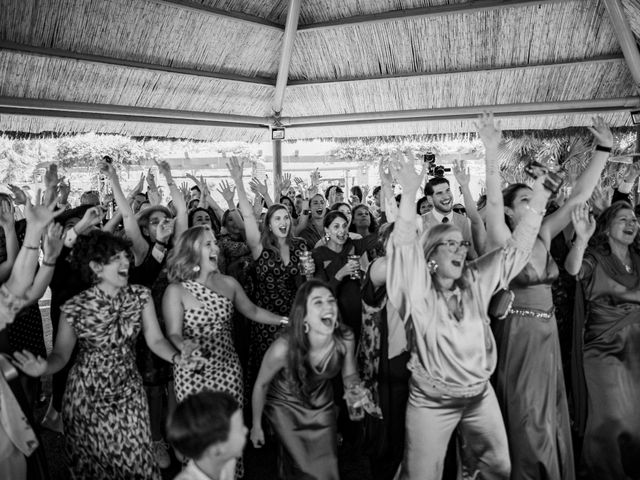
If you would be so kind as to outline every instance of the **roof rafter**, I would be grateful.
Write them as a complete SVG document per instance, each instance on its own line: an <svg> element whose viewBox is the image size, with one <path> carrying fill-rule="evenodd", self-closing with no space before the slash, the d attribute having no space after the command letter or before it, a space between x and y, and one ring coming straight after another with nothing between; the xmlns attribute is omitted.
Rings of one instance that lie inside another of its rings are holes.
<svg viewBox="0 0 640 480"><path fill-rule="evenodd" d="M240 75L205 71L193 69L167 66L90 54L77 53L61 49L53 48L39 47L7 41L0 41L0 49L8 50L38 56L64 58L78 61L104 64L169 73L181 74L223 80L253 84L275 86L275 79L262 77L248 77Z"/></svg>
<svg viewBox="0 0 640 480"><path fill-rule="evenodd" d="M444 108L372 112L367 112L352 114L339 114L319 116L295 117L287 117L282 119L282 123L288 128L324 127L324 126L403 122L429 120L455 120L474 119L483 112L490 111L496 116L520 116L600 112L629 110L640 106L640 97L631 96L618 98L577 100L569 101L509 104L499 105L485 105Z"/></svg>
<svg viewBox="0 0 640 480"><path fill-rule="evenodd" d="M266 117L235 115L194 111L148 108L116 105L33 99L9 97L0 97L0 112L14 114L18 113L43 116L54 116L74 118L105 118L126 121L125 117L134 118L138 121L146 121L150 123L168 123L191 124L197 125L225 123L227 127L232 124L239 128L267 127L270 121Z"/></svg>
<svg viewBox="0 0 640 480"><path fill-rule="evenodd" d="M640 91L640 54L636 40L622 6L620 0L604 0L605 6L613 25L614 29L628 66L632 74L637 91Z"/></svg>
<svg viewBox="0 0 640 480"><path fill-rule="evenodd" d="M459 4L452 4L391 11L364 15L360 15L299 26L299 31L306 32L347 27L357 25L370 24L401 20L409 18L433 18L445 15L456 14L466 14L492 10L561 3L576 0L471 0L470 2Z"/></svg>
<svg viewBox="0 0 640 480"><path fill-rule="evenodd" d="M200 14L205 14L254 26L273 29L283 32L284 26L260 17L242 13L224 10L187 0L147 0L148 2L170 6L175 8L189 11L193 11Z"/></svg>
<svg viewBox="0 0 640 480"><path fill-rule="evenodd" d="M334 84L365 81L419 77L441 76L462 74L525 70L530 69L578 66L587 64L615 63L624 61L624 57L618 54L575 60L571 60L553 63L547 63L520 65L501 67L492 67L476 69L472 68L460 70L453 70L429 72L419 72L388 74L375 75L360 77L336 79L318 80L290 80L287 85L291 87L296 86Z"/></svg>

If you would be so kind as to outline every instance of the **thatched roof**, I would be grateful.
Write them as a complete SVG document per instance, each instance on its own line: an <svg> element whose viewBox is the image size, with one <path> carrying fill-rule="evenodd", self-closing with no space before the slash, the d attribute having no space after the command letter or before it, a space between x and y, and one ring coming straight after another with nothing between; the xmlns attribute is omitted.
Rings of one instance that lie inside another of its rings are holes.
<svg viewBox="0 0 640 480"><path fill-rule="evenodd" d="M590 124L593 113L601 113L613 126L629 126L628 111L640 106L633 80L602 0L378 0L302 0L282 111L288 139L462 132L473 131L473 117L484 108L498 107L504 129L553 129ZM201 140L266 140L269 136L277 74L283 43L288 0L0 0L0 131L36 133L90 131L152 137L190 138ZM625 13L636 36L640 35L640 2L624 0Z"/></svg>

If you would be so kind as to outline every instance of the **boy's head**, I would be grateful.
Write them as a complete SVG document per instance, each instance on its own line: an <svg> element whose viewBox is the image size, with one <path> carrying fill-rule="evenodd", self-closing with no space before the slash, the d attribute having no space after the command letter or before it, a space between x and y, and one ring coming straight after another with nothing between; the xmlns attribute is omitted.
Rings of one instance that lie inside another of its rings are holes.
<svg viewBox="0 0 640 480"><path fill-rule="evenodd" d="M187 457L197 460L206 457L222 462L234 458L240 457L246 442L247 429L244 425L242 412L238 403L232 396L224 392L203 391L188 397L179 404L169 420L167 428L167 438L178 451Z"/></svg>

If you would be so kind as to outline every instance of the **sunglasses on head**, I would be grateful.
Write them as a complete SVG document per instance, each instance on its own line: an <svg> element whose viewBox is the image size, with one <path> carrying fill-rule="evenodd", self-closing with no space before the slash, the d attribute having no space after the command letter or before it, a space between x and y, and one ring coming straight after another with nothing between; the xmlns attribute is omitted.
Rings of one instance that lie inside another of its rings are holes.
<svg viewBox="0 0 640 480"><path fill-rule="evenodd" d="M466 213L466 209L464 208L453 208L452 210L457 213L461 214L465 214Z"/></svg>

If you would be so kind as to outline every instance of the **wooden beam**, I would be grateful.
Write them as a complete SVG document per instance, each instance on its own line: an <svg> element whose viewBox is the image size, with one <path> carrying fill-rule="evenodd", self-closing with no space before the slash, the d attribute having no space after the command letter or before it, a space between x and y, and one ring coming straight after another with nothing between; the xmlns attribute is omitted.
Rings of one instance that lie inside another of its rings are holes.
<svg viewBox="0 0 640 480"><path fill-rule="evenodd" d="M576 60L570 60L561 62L532 64L503 67L471 68L459 70L452 70L429 72L417 72L390 74L386 74L357 77L337 79L315 80L291 80L287 83L289 87L295 87L309 85L315 85L336 84L354 82L360 82L391 79L399 79L419 77L446 76L472 73L477 74L506 71L505 72L536 69L579 66L587 64L597 64L618 63L624 61L624 57L619 54Z"/></svg>
<svg viewBox="0 0 640 480"><path fill-rule="evenodd" d="M434 18L446 15L457 14L467 14L493 10L553 4L577 0L472 0L465 3L425 7L354 16L299 26L299 31L304 32L340 28L358 25L372 24L385 22L402 20L410 18Z"/></svg>
<svg viewBox="0 0 640 480"><path fill-rule="evenodd" d="M159 71L165 73L172 73L245 83L260 85L266 85L275 86L275 80L271 78L259 77L247 77L242 75L203 71L194 69L165 66L161 65L89 54L76 53L61 49L54 48L38 47L7 41L0 41L0 49L20 52L36 56L65 58L82 62L86 62L120 66L124 67L154 71Z"/></svg>
<svg viewBox="0 0 640 480"><path fill-rule="evenodd" d="M41 110L48 113L55 112L62 114L81 114L82 116L73 118L100 118L105 115L112 117L148 118L150 123L155 119L165 119L178 121L182 123L197 122L214 122L230 123L236 125L245 125L249 128L253 126L267 127L270 121L265 117L248 116L202 112L113 105L47 100L32 99L11 97L0 97L0 107L4 109L11 109L16 111L25 110L34 112Z"/></svg>
<svg viewBox="0 0 640 480"><path fill-rule="evenodd" d="M282 124L288 128L320 127L342 125L352 125L378 123L387 123L432 120L453 120L474 119L484 112L488 111L493 112L495 116L513 116L546 115L576 113L592 113L631 110L640 107L640 97L633 96L620 98L577 100L569 101L475 106L397 111L370 112L351 114L336 114L332 115L282 118Z"/></svg>
<svg viewBox="0 0 640 480"><path fill-rule="evenodd" d="M284 30L283 26L274 22L255 16L238 12L224 10L188 0L146 0L149 2L172 7L182 10L195 12L199 14L203 14L213 16L246 24L257 27L264 28L274 29L280 32Z"/></svg>
<svg viewBox="0 0 640 480"><path fill-rule="evenodd" d="M70 119L95 120L157 124L188 125L188 126L205 127L239 128L248 129L261 129L268 130L268 126L258 125L252 125L232 122L200 120L179 118L153 117L138 115L121 115L105 113L86 112L44 109L35 109L8 107L0 106L0 114L44 117Z"/></svg>
<svg viewBox="0 0 640 480"><path fill-rule="evenodd" d="M620 0L603 0L613 25L613 29L617 37L628 66L630 70L636 86L636 90L640 92L640 54L636 40L622 7Z"/></svg>
<svg viewBox="0 0 640 480"><path fill-rule="evenodd" d="M289 5L287 15L284 38L282 44L282 48L273 101L272 104L272 110L277 114L281 113L288 77L291 57L296 35L300 10L301 0L289 0Z"/></svg>

